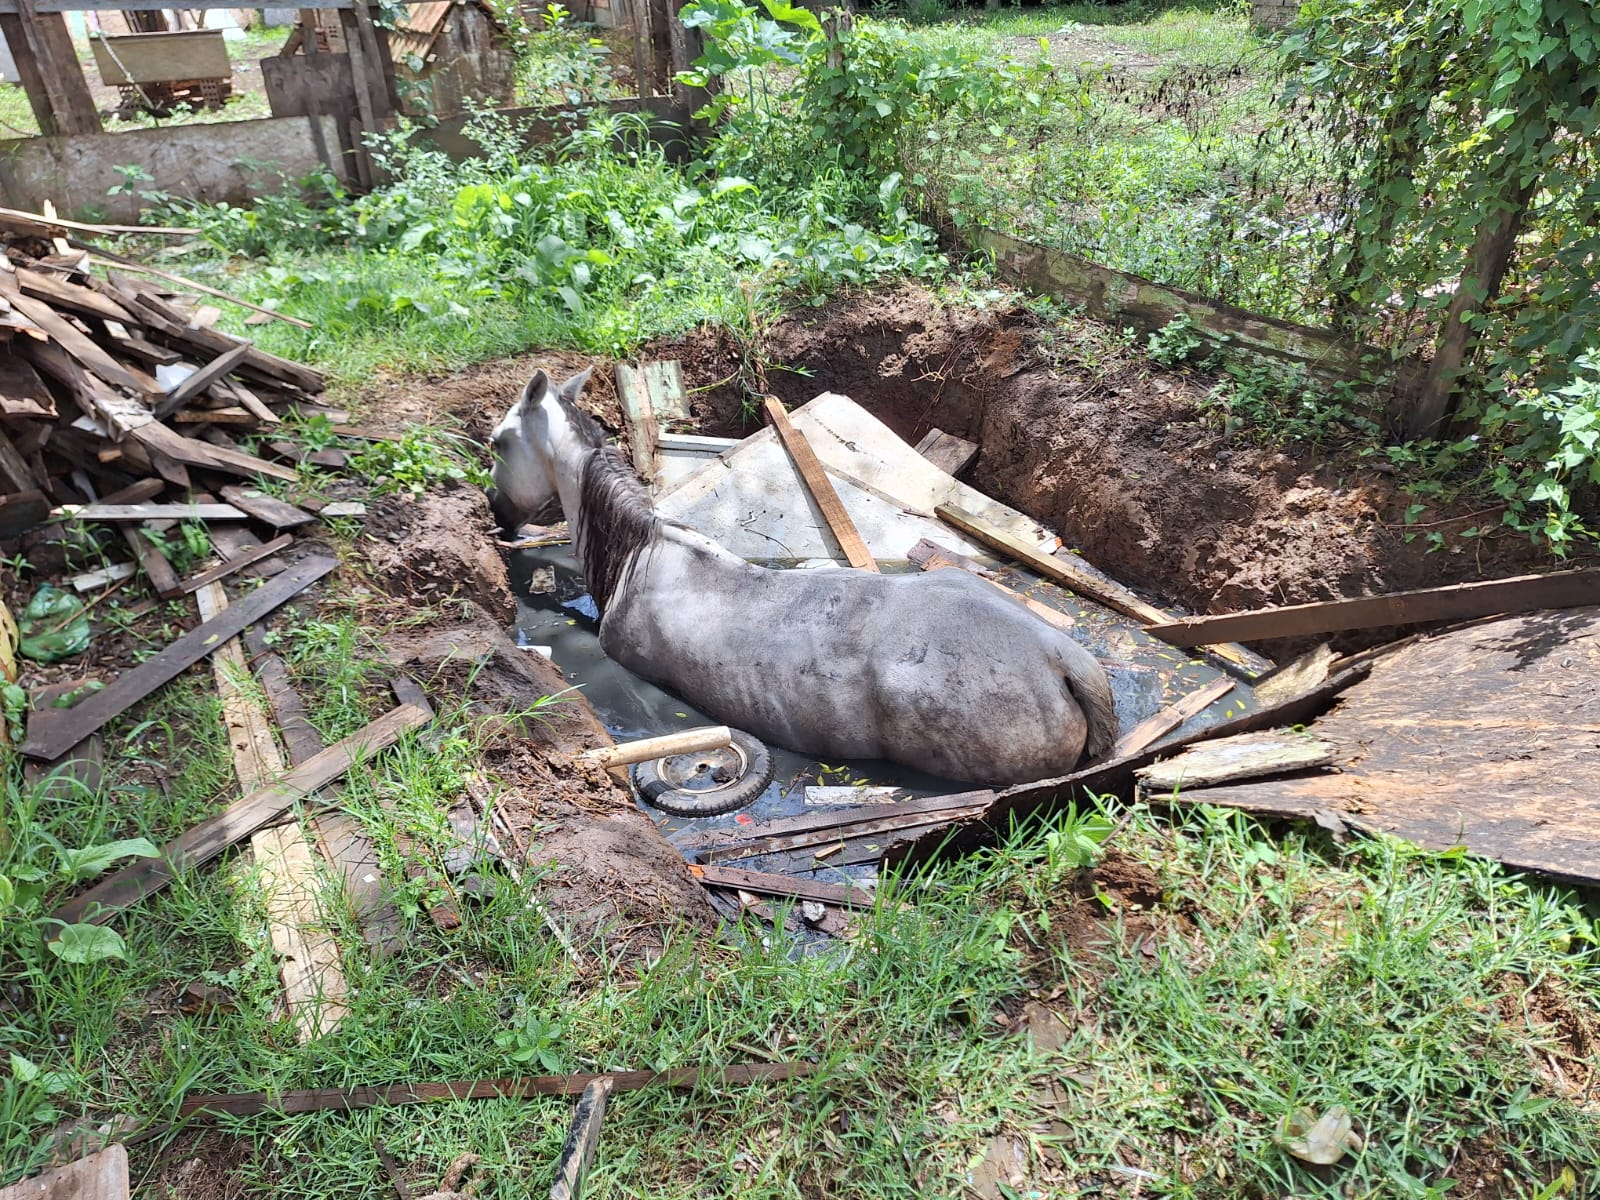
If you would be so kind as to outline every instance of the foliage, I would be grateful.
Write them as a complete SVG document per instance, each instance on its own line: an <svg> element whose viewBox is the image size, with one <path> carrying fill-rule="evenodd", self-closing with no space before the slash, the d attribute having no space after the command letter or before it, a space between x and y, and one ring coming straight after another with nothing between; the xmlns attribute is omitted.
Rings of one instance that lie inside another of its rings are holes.
<svg viewBox="0 0 1600 1200"><path fill-rule="evenodd" d="M533 23L518 15L518 20L527 28L516 40L518 51L518 91L521 102L532 104L584 104L618 95L610 63L610 51L603 40L590 36L572 23L570 11L560 3L548 3Z"/></svg>
<svg viewBox="0 0 1600 1200"><path fill-rule="evenodd" d="M450 445L450 437L431 427L409 425L398 438L373 441L350 459L350 466L373 483L377 492L407 491L417 495L448 480L465 481L479 488L488 488L490 481L488 473L479 466L475 455Z"/></svg>

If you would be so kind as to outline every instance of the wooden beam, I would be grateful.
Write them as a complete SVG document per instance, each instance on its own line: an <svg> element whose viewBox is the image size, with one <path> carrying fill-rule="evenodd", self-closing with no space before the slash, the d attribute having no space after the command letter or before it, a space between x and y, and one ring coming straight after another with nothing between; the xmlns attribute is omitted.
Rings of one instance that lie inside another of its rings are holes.
<svg viewBox="0 0 1600 1200"><path fill-rule="evenodd" d="M227 577L252 564L271 557L287 548L294 540L292 535L283 534L269 542L251 547L208 570L183 581L180 586L181 593L190 593Z"/></svg>
<svg viewBox="0 0 1600 1200"><path fill-rule="evenodd" d="M86 81L61 8L39 8L33 0L7 0L0 8L0 31L11 49L17 72L43 136L62 137L103 132L98 110Z"/></svg>
<svg viewBox="0 0 1600 1200"><path fill-rule="evenodd" d="M955 505L939 504L935 511L941 520L1078 593L1126 616L1148 623L1171 621L1172 615L1140 598L1130 590L1089 570L1072 559L1057 557L1030 545L1009 532ZM1270 663L1242 647L1223 644L1207 644L1203 649L1243 668L1247 673L1258 674L1272 668ZM1214 643L1222 639L1206 639Z"/></svg>
<svg viewBox="0 0 1600 1200"><path fill-rule="evenodd" d="M782 404L776 397L768 396L763 399L767 414L798 472L805 487L821 511L832 533L852 567L877 571L877 564L855 527L804 434L794 426Z"/></svg>
<svg viewBox="0 0 1600 1200"><path fill-rule="evenodd" d="M583 751L579 757L609 769L679 754L688 754L726 747L732 743L732 734L727 726L710 726Z"/></svg>
<svg viewBox="0 0 1600 1200"><path fill-rule="evenodd" d="M222 487L220 493L225 501L240 509L251 517L278 529L292 528L316 520L316 516L297 507L253 489L232 485Z"/></svg>
<svg viewBox="0 0 1600 1200"><path fill-rule="evenodd" d="M72 505L62 506L51 515L69 520L138 523L163 520L238 521L246 519L246 513L228 504L116 504L93 503L79 506Z"/></svg>
<svg viewBox="0 0 1600 1200"><path fill-rule="evenodd" d="M1234 688L1234 681L1220 676L1209 684L1163 708L1137 725L1122 736L1113 748L1108 757L1113 760L1137 754L1207 708Z"/></svg>
<svg viewBox="0 0 1600 1200"><path fill-rule="evenodd" d="M555 1168L555 1178L550 1191L550 1200L581 1200L583 1185L597 1148L601 1126L608 1098L615 1085L610 1077L600 1077L590 1082L579 1097L568 1134Z"/></svg>
<svg viewBox="0 0 1600 1200"><path fill-rule="evenodd" d="M167 417L192 398L199 395L215 381L221 379L241 364L254 348L252 342L243 341L218 355L172 388L154 406L154 414L159 419Z"/></svg>
<svg viewBox="0 0 1600 1200"><path fill-rule="evenodd" d="M654 488L659 478L659 433L647 378L644 369L636 369L624 363L618 363L616 369L616 386L618 397L628 422L629 440L635 469L649 487Z"/></svg>
<svg viewBox="0 0 1600 1200"><path fill-rule="evenodd" d="M329 556L309 559L262 586L213 620L195 628L149 659L121 675L114 683L62 714L47 721L36 717L30 724L28 739L21 751L35 759L53 759L216 649L220 642L267 615L337 567L337 561Z"/></svg>
<svg viewBox="0 0 1600 1200"><path fill-rule="evenodd" d="M1600 604L1600 569L1532 575L1360 598L1165 621L1147 627L1147 632L1175 646L1189 646L1217 638L1254 641L1486 616Z"/></svg>
<svg viewBox="0 0 1600 1200"><path fill-rule="evenodd" d="M285 812L298 800L339 778L359 760L394 743L405 732L428 723L432 714L404 704L318 754L277 782L247 795L215 816L197 824L165 846L158 858L142 860L117 872L59 908L52 918L70 923L80 921L103 923L134 903L166 887L179 872L200 867ZM230 613L244 607L236 604Z"/></svg>

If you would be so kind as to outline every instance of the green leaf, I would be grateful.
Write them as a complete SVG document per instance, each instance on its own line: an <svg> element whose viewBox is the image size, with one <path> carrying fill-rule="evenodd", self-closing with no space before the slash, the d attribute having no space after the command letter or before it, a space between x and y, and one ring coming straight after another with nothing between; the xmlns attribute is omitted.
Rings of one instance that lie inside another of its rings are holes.
<svg viewBox="0 0 1600 1200"><path fill-rule="evenodd" d="M121 840L80 849L61 848L59 855L65 873L74 881L89 878L102 873L118 860L128 857L156 858L160 852L149 840L141 837Z"/></svg>
<svg viewBox="0 0 1600 1200"><path fill-rule="evenodd" d="M14 1052L10 1052L10 1060L13 1076L21 1082L27 1083L38 1079L41 1073L41 1068L28 1059Z"/></svg>
<svg viewBox="0 0 1600 1200"><path fill-rule="evenodd" d="M66 925L47 946L51 953L64 961L79 964L88 964L112 958L125 958L125 945L121 936L115 931L105 927L91 924Z"/></svg>

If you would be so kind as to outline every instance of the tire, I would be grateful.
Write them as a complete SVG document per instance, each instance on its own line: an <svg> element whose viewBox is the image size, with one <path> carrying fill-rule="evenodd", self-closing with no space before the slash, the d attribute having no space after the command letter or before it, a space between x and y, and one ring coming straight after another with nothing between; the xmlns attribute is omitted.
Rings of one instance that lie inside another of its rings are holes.
<svg viewBox="0 0 1600 1200"><path fill-rule="evenodd" d="M721 815L750 804L762 794L773 778L774 766L769 751L758 739L734 729L732 745L725 749L685 754L634 764L630 769L631 782L645 803L672 815L691 818Z"/></svg>

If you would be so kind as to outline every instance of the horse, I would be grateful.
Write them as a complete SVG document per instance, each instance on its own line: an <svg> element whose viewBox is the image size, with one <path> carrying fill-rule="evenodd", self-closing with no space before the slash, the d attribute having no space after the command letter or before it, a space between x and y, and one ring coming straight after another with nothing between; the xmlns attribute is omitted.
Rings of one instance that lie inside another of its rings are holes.
<svg viewBox="0 0 1600 1200"><path fill-rule="evenodd" d="M556 387L540 368L493 431L490 508L508 537L558 502L569 526L578 564L600 615L599 638L603 652L633 673L682 697L717 721L818 760L882 759L955 780L997 787L1067 774L1085 757L1103 756L1117 739L1117 721L1106 671L1086 649L984 581L960 570L888 575L860 569L781 570L752 565L701 533L657 514L647 491L596 421L578 407L587 369Z"/></svg>

